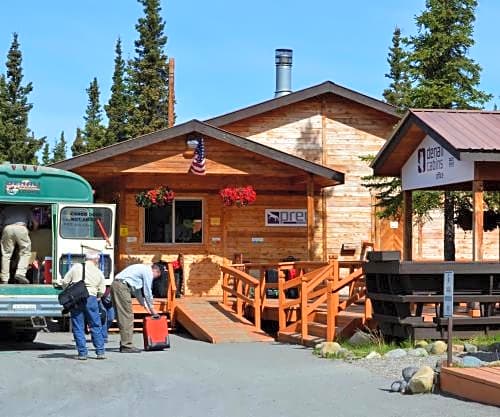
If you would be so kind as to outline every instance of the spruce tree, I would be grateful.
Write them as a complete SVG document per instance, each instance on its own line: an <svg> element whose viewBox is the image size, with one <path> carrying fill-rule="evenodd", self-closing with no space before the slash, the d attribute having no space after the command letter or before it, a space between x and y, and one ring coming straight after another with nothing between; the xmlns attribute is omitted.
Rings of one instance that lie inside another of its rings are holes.
<svg viewBox="0 0 500 417"><path fill-rule="evenodd" d="M42 165L46 166L52 162L52 160L50 156L49 144L46 142L43 147L42 154Z"/></svg>
<svg viewBox="0 0 500 417"><path fill-rule="evenodd" d="M98 83L95 77L91 82L88 89L86 89L88 96L88 104L84 118L85 124L82 134L86 149L87 152L97 149L105 145L105 138L106 130L102 123L102 112L99 99L100 93Z"/></svg>
<svg viewBox="0 0 500 417"><path fill-rule="evenodd" d="M22 54L18 40L18 35L14 33L11 46L8 52L6 65L7 69L6 74L0 82L0 127L0 155L6 160L13 163L36 164L37 160L36 153L40 150L43 145L45 138L36 139L28 127L28 120L29 112L32 108L32 104L28 102L28 97L33 89L32 83L23 84Z"/></svg>
<svg viewBox="0 0 500 417"><path fill-rule="evenodd" d="M82 130L79 128L77 128L75 138L71 147L72 155L74 157L84 153L87 152L87 148L85 140L83 136Z"/></svg>
<svg viewBox="0 0 500 417"><path fill-rule="evenodd" d="M167 57L164 50L167 40L164 31L165 24L160 14L160 0L137 0L144 6L144 17L139 18L136 28L139 34L139 39L135 41L135 47L136 57L129 62L130 88L133 100L133 104L130 116L131 136L136 136L158 130L168 126L168 66Z"/></svg>
<svg viewBox="0 0 500 417"><path fill-rule="evenodd" d="M53 162L57 162L66 159L67 149L67 144L65 138L64 131L62 131L60 135L59 141L55 144L53 151Z"/></svg>
<svg viewBox="0 0 500 417"><path fill-rule="evenodd" d="M128 123L128 115L130 111L130 96L128 92L125 78L126 64L122 56L121 38L116 42L113 81L111 89L111 96L107 105L104 106L108 120L108 125L106 133L106 146L114 143L123 141L131 137L130 130Z"/></svg>
<svg viewBox="0 0 500 417"><path fill-rule="evenodd" d="M387 102L397 107L402 113L408 106L408 93L411 88L411 83L408 74L408 55L402 44L401 32L400 28L396 27L393 33L392 46L389 50L387 61L390 69L388 73L384 76L392 81L391 82L388 88L384 90L383 95Z"/></svg>

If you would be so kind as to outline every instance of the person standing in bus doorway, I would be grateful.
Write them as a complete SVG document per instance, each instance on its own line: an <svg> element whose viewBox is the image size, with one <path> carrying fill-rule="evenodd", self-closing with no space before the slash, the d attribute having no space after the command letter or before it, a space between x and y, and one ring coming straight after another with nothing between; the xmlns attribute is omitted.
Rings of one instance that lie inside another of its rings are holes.
<svg viewBox="0 0 500 417"><path fill-rule="evenodd" d="M133 324L134 316L132 306L132 295L134 295L143 307L154 317L160 316L154 310L153 304L152 287L153 280L161 277L163 267L158 264L149 265L139 264L134 264L127 267L115 276L114 280L111 286L111 292L117 320L120 332L120 352L125 353L138 353L142 351L133 345Z"/></svg>
<svg viewBox="0 0 500 417"><path fill-rule="evenodd" d="M2 263L1 272L1 284L7 284L10 277L10 266L11 260L16 244L19 249L19 260L17 269L15 273L15 279L17 283L24 284L29 284L29 280L26 278L26 274L29 260L31 253L31 241L29 235L29 228L35 231L38 227L38 223L34 217L30 207L26 206L10 205L4 208L0 215L0 223L3 227L1 242Z"/></svg>
<svg viewBox="0 0 500 417"><path fill-rule="evenodd" d="M90 253L86 255L84 282L89 294L85 304L71 312L71 318L72 330L78 353L78 360L86 360L88 355L88 350L86 344L85 327L88 323L92 342L96 350L96 359L105 359L105 346L103 336L98 300L104 293L106 288L102 271L98 268L99 254L95 253ZM65 275L62 281L62 287L65 288L72 283L82 280L83 270L83 265L79 263L75 263Z"/></svg>

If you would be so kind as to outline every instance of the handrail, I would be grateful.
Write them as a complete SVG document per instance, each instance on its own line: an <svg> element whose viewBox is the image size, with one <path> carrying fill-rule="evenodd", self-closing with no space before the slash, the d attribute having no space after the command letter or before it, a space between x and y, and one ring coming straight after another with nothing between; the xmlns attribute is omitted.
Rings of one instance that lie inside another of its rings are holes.
<svg viewBox="0 0 500 417"><path fill-rule="evenodd" d="M229 295L236 298L236 304L235 313L242 318L247 306L253 307L254 313L254 325L257 331L261 331L262 298L261 285L261 280L254 278L239 268L245 264L228 266L220 265L222 278L223 304L234 309L234 303L229 304ZM253 287L253 299L250 295L250 287ZM232 280L232 288L229 281Z"/></svg>
<svg viewBox="0 0 500 417"><path fill-rule="evenodd" d="M175 277L173 267L171 261L167 265L167 270L168 276L167 283L168 281L167 288L167 307L170 315L171 327L174 328L175 326L175 318L176 296L177 289L176 286Z"/></svg>

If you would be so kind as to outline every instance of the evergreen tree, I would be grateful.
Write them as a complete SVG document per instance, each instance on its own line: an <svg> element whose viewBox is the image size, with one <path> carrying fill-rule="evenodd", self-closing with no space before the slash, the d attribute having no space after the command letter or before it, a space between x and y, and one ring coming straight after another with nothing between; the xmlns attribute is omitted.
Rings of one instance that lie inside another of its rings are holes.
<svg viewBox="0 0 500 417"><path fill-rule="evenodd" d="M50 157L49 144L46 142L43 147L42 154L42 165L46 166L52 162L52 160Z"/></svg>
<svg viewBox="0 0 500 417"><path fill-rule="evenodd" d="M90 84L89 88L86 91L88 95L88 103L85 116L84 115L85 125L82 133L85 146L87 152L97 149L105 145L105 138L106 130L102 123L102 112L99 99L100 93L98 83L95 77Z"/></svg>
<svg viewBox="0 0 500 417"><path fill-rule="evenodd" d="M111 96L108 104L104 106L108 120L108 125L106 133L106 145L108 145L131 138L130 129L128 123L128 115L130 111L130 96L128 92L125 78L126 64L122 56L121 38L117 40L115 51L115 62L113 77L113 83L111 89Z"/></svg>
<svg viewBox="0 0 500 417"><path fill-rule="evenodd" d="M397 107L400 111L404 111L408 106L408 93L411 88L411 83L408 76L408 55L402 44L401 32L400 28L396 27L393 34L392 42L392 46L389 50L387 61L390 69L388 74L385 74L385 77L390 78L391 82L388 88L384 90L383 95L387 102Z"/></svg>
<svg viewBox="0 0 500 417"><path fill-rule="evenodd" d="M130 116L131 136L136 136L158 130L168 126L168 68L167 57L163 50L168 39L164 34L165 24L160 14L160 0L137 0L144 6L144 17L139 18L136 28L139 34L139 38L135 43L136 57L129 64L130 89L133 99L133 104Z"/></svg>
<svg viewBox="0 0 500 417"><path fill-rule="evenodd" d="M1 76L0 87L0 154L7 161L14 163L36 164L37 160L36 153L40 150L43 145L45 138L36 139L28 127L28 120L29 112L32 108L32 104L28 102L28 96L31 92L33 87L31 82L23 86L22 54L18 40L18 35L14 33L12 42L7 57L6 68L7 66L6 76Z"/></svg>
<svg viewBox="0 0 500 417"><path fill-rule="evenodd" d="M87 152L87 148L85 140L83 136L82 130L79 128L77 128L75 138L71 147L72 155L74 157L84 153Z"/></svg>
<svg viewBox="0 0 500 417"><path fill-rule="evenodd" d="M53 162L57 162L66 159L67 149L67 144L65 138L64 131L62 131L60 135L60 139L59 140L55 145L53 151Z"/></svg>

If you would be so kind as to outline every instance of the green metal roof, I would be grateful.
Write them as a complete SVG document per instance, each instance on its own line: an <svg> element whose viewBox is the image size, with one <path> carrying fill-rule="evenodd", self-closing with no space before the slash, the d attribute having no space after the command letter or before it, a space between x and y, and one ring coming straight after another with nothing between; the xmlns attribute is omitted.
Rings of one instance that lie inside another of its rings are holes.
<svg viewBox="0 0 500 417"><path fill-rule="evenodd" d="M24 203L31 203L35 204L61 202L70 202L91 203L93 200L93 193L90 184L82 177L74 173L54 168L29 165L25 165L4 163L0 165L0 202Z"/></svg>

